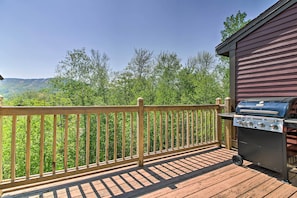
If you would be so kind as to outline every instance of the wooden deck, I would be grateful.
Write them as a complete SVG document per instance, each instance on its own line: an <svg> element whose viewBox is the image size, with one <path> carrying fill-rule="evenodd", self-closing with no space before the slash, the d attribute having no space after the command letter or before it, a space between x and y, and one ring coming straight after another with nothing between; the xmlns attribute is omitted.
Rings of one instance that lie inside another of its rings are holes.
<svg viewBox="0 0 297 198"><path fill-rule="evenodd" d="M13 192L5 193L2 197L42 197L44 198L55 197L145 197L149 198L154 197L232 197L297 197L297 188L290 184L281 181L279 174L256 166L246 161L242 167L232 164L231 157L237 152L221 148L208 148L210 149L201 150L171 157L156 161L146 162L143 168L132 166L73 179L66 181L43 185Z"/></svg>

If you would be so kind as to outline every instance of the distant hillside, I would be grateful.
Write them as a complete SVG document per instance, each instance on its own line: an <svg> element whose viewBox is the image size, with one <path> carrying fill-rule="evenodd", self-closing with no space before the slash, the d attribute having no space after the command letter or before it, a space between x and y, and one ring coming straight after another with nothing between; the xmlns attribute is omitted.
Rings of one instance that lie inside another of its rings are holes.
<svg viewBox="0 0 297 198"><path fill-rule="evenodd" d="M5 79L0 81L0 95L1 95L6 98L9 98L13 96L14 95L22 93L28 91L37 91L41 89L46 88L50 79L49 78L43 79L28 79L10 78L5 78Z"/></svg>

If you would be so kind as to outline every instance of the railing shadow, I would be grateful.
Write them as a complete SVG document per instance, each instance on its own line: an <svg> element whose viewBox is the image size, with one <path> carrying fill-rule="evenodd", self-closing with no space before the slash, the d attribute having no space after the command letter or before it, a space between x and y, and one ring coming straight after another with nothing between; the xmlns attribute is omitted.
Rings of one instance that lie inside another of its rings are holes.
<svg viewBox="0 0 297 198"><path fill-rule="evenodd" d="M177 184L187 180L204 174L217 169L232 164L230 151L220 148L212 148L210 149L197 151L157 161L147 162L143 168L139 167L127 168L106 173L101 173L94 176L81 178L69 181L62 184L52 184L44 186L38 189L20 191L3 195L4 198L31 197L90 197L137 197L166 188L175 189Z"/></svg>

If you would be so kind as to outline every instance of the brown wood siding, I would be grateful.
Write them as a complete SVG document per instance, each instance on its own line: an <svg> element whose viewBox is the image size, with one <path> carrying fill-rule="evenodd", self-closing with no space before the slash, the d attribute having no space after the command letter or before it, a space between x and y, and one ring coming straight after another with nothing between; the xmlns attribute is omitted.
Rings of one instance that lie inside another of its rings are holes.
<svg viewBox="0 0 297 198"><path fill-rule="evenodd" d="M238 42L236 52L236 100L239 101L245 98L255 97L282 96L297 96L297 4L295 4L249 35Z"/></svg>

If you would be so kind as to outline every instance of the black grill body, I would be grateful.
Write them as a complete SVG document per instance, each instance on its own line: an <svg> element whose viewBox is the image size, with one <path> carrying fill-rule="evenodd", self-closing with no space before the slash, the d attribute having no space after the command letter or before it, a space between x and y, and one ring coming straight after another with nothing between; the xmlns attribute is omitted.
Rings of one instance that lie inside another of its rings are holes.
<svg viewBox="0 0 297 198"><path fill-rule="evenodd" d="M238 153L242 158L262 167L281 173L283 180L288 181L287 159L286 144L286 137L284 133L269 132L261 130L255 129L246 128L238 127Z"/></svg>

